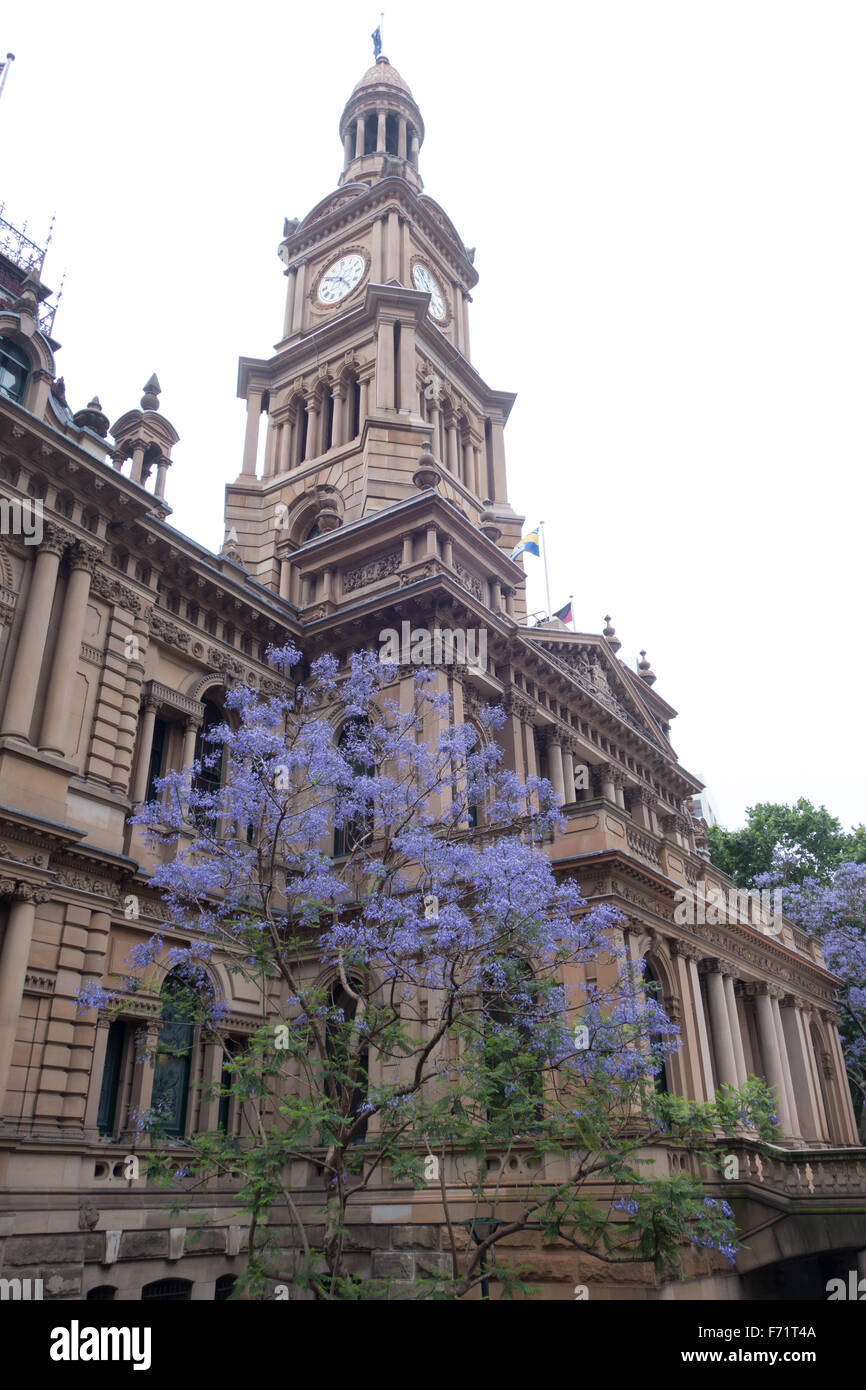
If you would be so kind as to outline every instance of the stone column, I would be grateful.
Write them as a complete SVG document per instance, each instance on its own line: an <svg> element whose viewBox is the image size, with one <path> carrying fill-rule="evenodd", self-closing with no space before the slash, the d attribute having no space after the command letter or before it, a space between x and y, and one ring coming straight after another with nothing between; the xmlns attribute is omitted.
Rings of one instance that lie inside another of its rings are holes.
<svg viewBox="0 0 866 1390"><path fill-rule="evenodd" d="M386 320L379 323L377 333L376 382L376 403L379 408L394 409L394 336L392 323Z"/></svg>
<svg viewBox="0 0 866 1390"><path fill-rule="evenodd" d="M456 422L452 417L447 426L447 453L446 464L448 471L455 475L458 473L458 434Z"/></svg>
<svg viewBox="0 0 866 1390"><path fill-rule="evenodd" d="M367 373L359 380L360 394L359 417L359 439L363 433L364 424L369 412L369 395L370 377Z"/></svg>
<svg viewBox="0 0 866 1390"><path fill-rule="evenodd" d="M377 153L386 151L386 118L387 114L385 110L381 109L377 111Z"/></svg>
<svg viewBox="0 0 866 1390"><path fill-rule="evenodd" d="M318 395L312 395L307 400L307 414L308 422L304 462L318 457L320 450L320 426L321 422L320 401Z"/></svg>
<svg viewBox="0 0 866 1390"><path fill-rule="evenodd" d="M182 755L182 767L186 770L190 769L194 761L197 736L202 723L202 715L191 715L184 721L184 737Z"/></svg>
<svg viewBox="0 0 866 1390"><path fill-rule="evenodd" d="M736 1088L738 1084L737 1071L723 977L720 962L710 961L706 972L714 1055L716 1064L716 1073L720 1084L726 1084Z"/></svg>
<svg viewBox="0 0 866 1390"><path fill-rule="evenodd" d="M418 135L413 133L411 138L410 147L410 162L417 170L420 145L420 141Z"/></svg>
<svg viewBox="0 0 866 1390"><path fill-rule="evenodd" d="M68 727L70 712L70 696L80 659L81 645L92 574L101 552L97 547L82 543L74 545L70 552L70 573L60 621L43 714L40 741L40 749L64 757L70 756Z"/></svg>
<svg viewBox="0 0 866 1390"><path fill-rule="evenodd" d="M746 1064L735 985L735 977L729 969L723 969L723 979L728 1016L737 1074L737 1085L741 1086L745 1083L748 1074Z"/></svg>
<svg viewBox="0 0 866 1390"><path fill-rule="evenodd" d="M463 443L462 450L462 481L467 488L474 491L475 487L474 462L474 452L472 444L467 436Z"/></svg>
<svg viewBox="0 0 866 1390"><path fill-rule="evenodd" d="M109 1033L110 1019L100 1014L97 1022L90 1062L90 1083L87 1096L84 1122L85 1128L95 1136L97 1127L102 1078L103 1074Z"/></svg>
<svg viewBox="0 0 866 1390"><path fill-rule="evenodd" d="M332 387L333 414L332 447L339 447L346 441L346 385L341 379Z"/></svg>
<svg viewBox="0 0 866 1390"><path fill-rule="evenodd" d="M279 595L283 600L291 601L292 564L288 558L283 558L280 563Z"/></svg>
<svg viewBox="0 0 866 1390"><path fill-rule="evenodd" d="M404 159L407 159L407 118L400 115L398 129L398 156Z"/></svg>
<svg viewBox="0 0 866 1390"><path fill-rule="evenodd" d="M802 1008L794 995L787 995L782 1002L780 1012L790 1068L793 1088L796 1097L803 1138L811 1143L820 1142L825 1138L822 1122L822 1117L815 1090L815 1082L809 1060L810 1050L802 1016Z"/></svg>
<svg viewBox="0 0 866 1390"><path fill-rule="evenodd" d="M242 475L255 476L263 392L262 388L252 388L248 391L247 400L247 416L242 471Z"/></svg>
<svg viewBox="0 0 866 1390"><path fill-rule="evenodd" d="M23 882L0 878L0 895L12 898L6 930L0 950L0 1115L4 1114L6 1095L33 933L36 904L50 900L50 892Z"/></svg>
<svg viewBox="0 0 866 1390"><path fill-rule="evenodd" d="M609 764L600 764L596 771L599 779L601 796L612 802L616 803L616 795L614 775L614 768Z"/></svg>
<svg viewBox="0 0 866 1390"><path fill-rule="evenodd" d="M344 170L347 168L353 157L353 150L355 142L355 133L349 125L344 136Z"/></svg>
<svg viewBox="0 0 866 1390"><path fill-rule="evenodd" d="M563 743L563 759L564 791L566 804L572 804L576 798L576 792L574 774L574 745L570 740Z"/></svg>
<svg viewBox="0 0 866 1390"><path fill-rule="evenodd" d="M365 119L363 115L356 117L355 130L355 158L363 157L364 152Z"/></svg>
<svg viewBox="0 0 866 1390"><path fill-rule="evenodd" d="M287 268L287 293L283 335L284 339L290 336L294 317L294 310L296 286L296 267Z"/></svg>
<svg viewBox="0 0 866 1390"><path fill-rule="evenodd" d="M214 1091L221 1081L223 1060L223 1050L221 1042L209 1042L204 1046L203 1053L202 1079L203 1083L202 1090L203 1097L201 1102L198 1129L204 1132L216 1130L218 1121L220 1098Z"/></svg>
<svg viewBox="0 0 866 1390"><path fill-rule="evenodd" d="M683 1039L682 1063L688 1089L688 1098L700 1103L713 1098L714 1092L709 1056L708 1038L696 962L698 953L691 944L673 940L671 945L679 986L679 994L682 1001L682 1018L681 1022Z"/></svg>
<svg viewBox="0 0 866 1390"><path fill-rule="evenodd" d="M303 323L304 301L306 285L306 273L307 263L305 259L297 264L296 273L295 298L293 314L292 329L293 334L300 331Z"/></svg>
<svg viewBox="0 0 866 1390"><path fill-rule="evenodd" d="M160 1030L160 1022L152 1021L136 1029L135 1038L135 1059L133 1064L129 1108L122 1137L130 1143L135 1142L144 1147L149 1145L149 1136L145 1133L140 1135L136 1129L133 1114L147 1112L151 1106L154 1075L154 1058Z"/></svg>
<svg viewBox="0 0 866 1390"><path fill-rule="evenodd" d="M786 1095L790 1125L790 1136L798 1140L801 1136L799 1116L791 1075L791 1070L788 1056L786 1039L781 1016L780 1001L783 996L782 990L774 987L771 998L772 1009L782 1065L782 1073L786 1091Z"/></svg>
<svg viewBox="0 0 866 1390"><path fill-rule="evenodd" d="M492 500L505 502L507 498L504 445L504 422L501 418L491 417L492 472L493 476L494 496Z"/></svg>
<svg viewBox="0 0 866 1390"><path fill-rule="evenodd" d="M391 209L387 216L385 250L385 282L398 279L399 275L400 253L400 228L399 215L396 209Z"/></svg>
<svg viewBox="0 0 866 1390"><path fill-rule="evenodd" d="M134 806L144 802L147 791L148 773L153 740L154 728L158 701L152 697L147 697L144 702L139 728L138 751L133 782L132 801Z"/></svg>
<svg viewBox="0 0 866 1390"><path fill-rule="evenodd" d="M812 1030L813 1015L810 1009L802 1009L801 1015L806 1051L806 1060L811 1078L812 1088L815 1097L816 1109L820 1139L830 1142L831 1137L831 1124L826 1105L819 1072L821 1061L815 1052Z"/></svg>
<svg viewBox="0 0 866 1390"><path fill-rule="evenodd" d="M61 553L72 540L72 535L51 523L44 526L43 540L38 549L22 622L3 719L3 734L20 738L28 742L36 694L48 630Z"/></svg>
<svg viewBox="0 0 866 1390"><path fill-rule="evenodd" d="M766 1073L766 1080L776 1091L777 1112L782 1133L788 1137L791 1133L791 1117L788 1109L787 1092L772 999L769 991L773 987L760 983L756 986L757 1016L762 1057Z"/></svg>
<svg viewBox="0 0 866 1390"><path fill-rule="evenodd" d="M383 280L383 255L382 251L383 225L381 217L373 222L370 276L370 284L380 284Z"/></svg>
<svg viewBox="0 0 866 1390"><path fill-rule="evenodd" d="M838 1031L838 1020L827 1010L821 1014L825 1026L824 1031L830 1053L830 1057L834 1074L828 1080L839 1115L841 1143L855 1145L859 1144L848 1083L845 1063Z"/></svg>
<svg viewBox="0 0 866 1390"><path fill-rule="evenodd" d="M469 329L468 306L470 297L463 292L462 297L463 333L463 341L464 345L463 349L464 355L468 360L470 356L470 344Z"/></svg>
<svg viewBox="0 0 866 1390"><path fill-rule="evenodd" d="M161 456L157 465L157 474L154 491L155 498L164 499L168 469L171 461L163 456Z"/></svg>
<svg viewBox="0 0 866 1390"><path fill-rule="evenodd" d="M560 736L557 730L552 730L547 734L546 748L548 775L560 805L565 804L565 785Z"/></svg>
<svg viewBox="0 0 866 1390"><path fill-rule="evenodd" d="M406 320L401 324L400 345L400 361L396 368L399 372L401 410L417 416L416 356L415 327L414 322Z"/></svg>
<svg viewBox="0 0 866 1390"><path fill-rule="evenodd" d="M145 445L141 442L135 442L132 447L132 464L130 476L131 481L143 486L143 468L145 449Z"/></svg>

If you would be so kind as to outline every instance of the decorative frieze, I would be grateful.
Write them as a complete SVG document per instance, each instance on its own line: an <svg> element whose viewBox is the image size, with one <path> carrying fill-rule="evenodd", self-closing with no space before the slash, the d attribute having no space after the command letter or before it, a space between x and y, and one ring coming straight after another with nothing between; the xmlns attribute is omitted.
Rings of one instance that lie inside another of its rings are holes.
<svg viewBox="0 0 866 1390"><path fill-rule="evenodd" d="M124 608L133 613L138 613L141 609L141 601L131 590L100 570L96 569L92 576L91 583L91 592L120 607Z"/></svg>
<svg viewBox="0 0 866 1390"><path fill-rule="evenodd" d="M342 585L344 595L365 587L396 573L400 567L402 556L401 548L396 548L371 559L361 566L344 572Z"/></svg>

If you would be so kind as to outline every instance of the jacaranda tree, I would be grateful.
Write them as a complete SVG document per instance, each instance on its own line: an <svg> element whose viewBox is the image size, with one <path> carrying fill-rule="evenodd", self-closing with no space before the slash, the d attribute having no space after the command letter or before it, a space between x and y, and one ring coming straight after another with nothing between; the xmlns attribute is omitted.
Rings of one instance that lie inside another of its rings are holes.
<svg viewBox="0 0 866 1390"><path fill-rule="evenodd" d="M527 1288L503 1240L526 1229L607 1262L649 1262L660 1277L676 1273L684 1251L697 1247L735 1258L732 1209L689 1176L659 1171L641 1157L654 1145L688 1144L710 1165L720 1164L728 1133L772 1133L770 1097L755 1080L702 1106L665 1093L657 1081L678 1034L625 950L617 912L608 906L588 907L573 879L557 880L544 848L561 821L550 784L534 777L524 785L501 764L501 710L489 708L475 725L453 723L450 701L428 671L417 672L411 700L397 698L396 672L365 652L342 666L326 655L301 679L301 654L287 647L270 653L280 687L266 696L241 686L227 692L225 725L212 731L213 750L191 772L171 772L136 819L163 853L152 878L164 897L165 925L131 957L129 988L152 989L167 968L182 985L172 1002L218 1041L227 1006L215 985L214 963L256 985L262 1022L241 1049L226 1047L220 1094L236 1096L245 1120L240 1134L196 1133L179 1150L161 1139L159 1115L139 1117L151 1145L150 1175L183 1189L179 1203L225 1174L239 1175L238 1204L250 1217L247 1294L270 1298L277 1283L322 1299L412 1296L459 1298L493 1280L505 1295ZM396 1184L434 1187L451 1251L427 1281L397 1291L359 1271L349 1251L353 1209ZM516 1153L530 1176L519 1186L501 1180ZM112 1007L112 995L94 985L81 1005Z"/></svg>

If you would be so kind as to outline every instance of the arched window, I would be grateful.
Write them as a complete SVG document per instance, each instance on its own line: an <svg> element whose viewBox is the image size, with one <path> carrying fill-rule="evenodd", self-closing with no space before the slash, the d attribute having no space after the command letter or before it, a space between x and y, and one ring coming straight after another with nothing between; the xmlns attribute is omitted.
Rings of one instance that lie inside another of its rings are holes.
<svg viewBox="0 0 866 1390"><path fill-rule="evenodd" d="M369 1049L366 1045L359 1049L355 1063L353 1076L354 1084L350 1087L348 1077L349 1061L348 1030L346 1026L354 1020L357 1009L357 1002L338 979L331 987L329 1001L332 1009L342 1014L343 1024L336 1018L326 1029L326 1047L329 1064L340 1088L344 1114L348 1117L354 1116L369 1091ZM366 1117L352 1137L352 1143L360 1142L366 1137L367 1125Z"/></svg>
<svg viewBox="0 0 866 1390"><path fill-rule="evenodd" d="M30 363L22 349L8 338L2 337L0 341L0 394L18 403L23 402L30 373Z"/></svg>
<svg viewBox="0 0 866 1390"><path fill-rule="evenodd" d="M214 1295L214 1301L226 1301L230 1299L233 1292L236 1281L236 1276L232 1275L224 1275L218 1277L215 1282Z"/></svg>
<svg viewBox="0 0 866 1390"><path fill-rule="evenodd" d="M217 792L222 782L224 749L222 744L214 742L211 737L212 730L226 723L223 710L213 700L205 700L203 720L197 735L195 757L203 763L196 780L197 789L203 792Z"/></svg>
<svg viewBox="0 0 866 1390"><path fill-rule="evenodd" d="M349 423L348 439L355 439L360 435L361 425L360 413L361 403L361 390L360 383L354 379L350 384L348 397Z"/></svg>
<svg viewBox="0 0 866 1390"><path fill-rule="evenodd" d="M651 994L660 1007L663 1007L663 991L661 982L649 961L644 961L644 982L648 988L647 993ZM668 1083L667 1062L664 1058L654 1076L654 1090L660 1094L669 1094L671 1089ZM655 1048L661 1040L661 1034L652 1034L651 1043Z"/></svg>
<svg viewBox="0 0 866 1390"><path fill-rule="evenodd" d="M167 977L162 990L162 1023L157 1044L153 1078L152 1107L160 1118L161 1127L168 1138L180 1138L185 1134L195 1015L193 993L176 971Z"/></svg>
<svg viewBox="0 0 866 1390"><path fill-rule="evenodd" d="M161 1279L145 1285L142 1289L141 1301L189 1301L191 1297L192 1282L185 1279Z"/></svg>
<svg viewBox="0 0 866 1390"><path fill-rule="evenodd" d="M106 1285L99 1285L89 1290L85 1296L86 1301L110 1301L114 1300L116 1292L116 1286Z"/></svg>
<svg viewBox="0 0 866 1390"><path fill-rule="evenodd" d="M368 808L358 812L339 826L335 826L333 854L335 858L349 855L367 843L372 838L373 824L372 808ZM371 777L375 775L375 765L365 761L358 755L352 755L350 749L359 721L348 721L342 728L338 741L338 747L345 756L349 753L349 766L356 777Z"/></svg>

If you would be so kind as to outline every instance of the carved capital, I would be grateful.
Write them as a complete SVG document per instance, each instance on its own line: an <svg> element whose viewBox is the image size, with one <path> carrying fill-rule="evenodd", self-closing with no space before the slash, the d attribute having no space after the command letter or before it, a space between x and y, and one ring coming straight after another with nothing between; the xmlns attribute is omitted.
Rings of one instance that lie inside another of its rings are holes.
<svg viewBox="0 0 866 1390"><path fill-rule="evenodd" d="M86 571L93 575L97 564L101 557L102 551L100 547L84 542L79 541L70 547L68 559L71 570Z"/></svg>
<svg viewBox="0 0 866 1390"><path fill-rule="evenodd" d="M71 533L53 522L46 522L43 527L43 538L38 548L40 552L44 551L58 555L62 555L65 550L75 543L76 537Z"/></svg>

